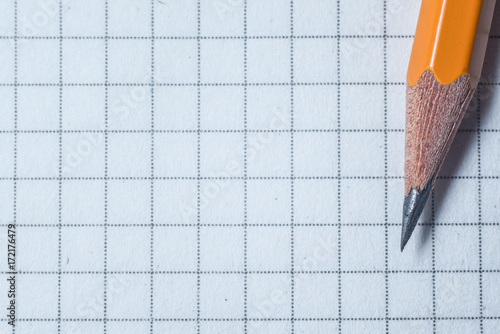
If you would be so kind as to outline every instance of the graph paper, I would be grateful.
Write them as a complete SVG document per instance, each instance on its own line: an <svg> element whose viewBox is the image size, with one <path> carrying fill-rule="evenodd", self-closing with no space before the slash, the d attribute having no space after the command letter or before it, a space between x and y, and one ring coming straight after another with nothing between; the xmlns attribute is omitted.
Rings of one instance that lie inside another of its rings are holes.
<svg viewBox="0 0 500 334"><path fill-rule="evenodd" d="M399 251L403 189L405 78L420 2L407 0L151 0L12 0L0 2L0 186L1 248L7 253L8 225L15 224L16 264L13 275L5 253L0 262L1 333L253 333L497 333L500 329L500 189L500 118L499 21L494 19L483 76L420 223L404 253ZM16 326L8 324L9 277L15 276Z"/></svg>

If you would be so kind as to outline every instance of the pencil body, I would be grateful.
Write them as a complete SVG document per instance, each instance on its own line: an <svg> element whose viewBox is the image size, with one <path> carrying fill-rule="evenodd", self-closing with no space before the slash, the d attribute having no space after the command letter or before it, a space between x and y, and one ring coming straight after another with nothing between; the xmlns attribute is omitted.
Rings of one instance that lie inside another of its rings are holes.
<svg viewBox="0 0 500 334"><path fill-rule="evenodd" d="M402 250L415 227L427 199L433 188L435 180L448 152L462 119L476 88L481 72L494 8L495 0L423 0L408 70L406 102L407 103L405 137L405 196L401 245Z"/></svg>

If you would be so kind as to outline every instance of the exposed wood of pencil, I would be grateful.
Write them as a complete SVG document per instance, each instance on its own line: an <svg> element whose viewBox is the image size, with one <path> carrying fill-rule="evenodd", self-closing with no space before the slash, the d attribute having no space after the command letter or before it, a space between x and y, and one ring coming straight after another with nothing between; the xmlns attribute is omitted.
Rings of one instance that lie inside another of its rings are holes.
<svg viewBox="0 0 500 334"><path fill-rule="evenodd" d="M474 93L475 88L471 88L471 80L469 75L459 76L451 85L443 85L438 82L432 71L426 70L414 86L407 85L406 100L407 105L406 124L405 171L405 197L409 194L412 188L419 190L423 189L429 181L433 184L448 152L465 112Z"/></svg>

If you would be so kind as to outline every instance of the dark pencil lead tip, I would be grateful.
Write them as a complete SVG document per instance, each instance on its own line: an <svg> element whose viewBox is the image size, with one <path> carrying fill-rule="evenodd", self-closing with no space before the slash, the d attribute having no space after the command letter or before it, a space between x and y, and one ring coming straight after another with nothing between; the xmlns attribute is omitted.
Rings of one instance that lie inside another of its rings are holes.
<svg viewBox="0 0 500 334"><path fill-rule="evenodd" d="M432 189L432 181L431 179L422 190L418 190L413 187L410 192L404 199L403 214L402 224L401 243L401 252L403 251L413 232L416 226L420 216L423 210L428 199L430 193Z"/></svg>

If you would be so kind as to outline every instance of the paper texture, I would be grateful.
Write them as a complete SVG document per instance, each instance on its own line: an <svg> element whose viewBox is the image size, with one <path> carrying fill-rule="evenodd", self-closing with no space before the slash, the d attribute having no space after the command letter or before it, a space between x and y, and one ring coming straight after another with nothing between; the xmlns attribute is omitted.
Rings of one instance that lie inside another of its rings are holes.
<svg viewBox="0 0 500 334"><path fill-rule="evenodd" d="M1 249L7 252L7 224L16 224L16 333L379 333L497 333L500 327L500 219L500 112L499 22L493 24L483 76L422 219L404 253L399 250L403 189L405 77L420 1L232 0L90 0L25 0L0 3L0 178ZM14 333L7 317L9 273L6 254L1 256L0 301L5 314L0 321L0 333Z"/></svg>

